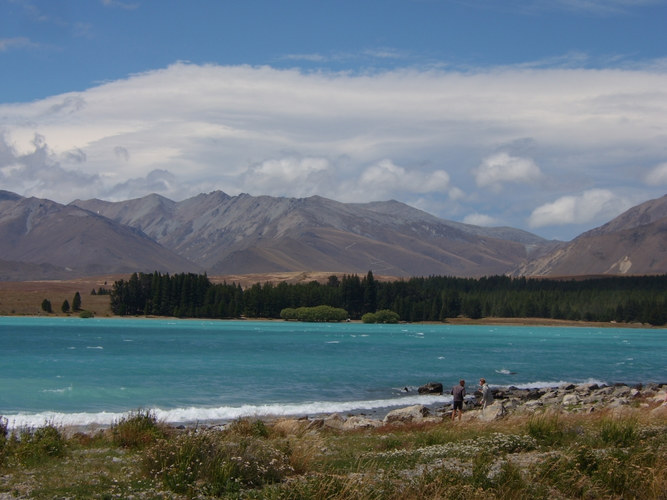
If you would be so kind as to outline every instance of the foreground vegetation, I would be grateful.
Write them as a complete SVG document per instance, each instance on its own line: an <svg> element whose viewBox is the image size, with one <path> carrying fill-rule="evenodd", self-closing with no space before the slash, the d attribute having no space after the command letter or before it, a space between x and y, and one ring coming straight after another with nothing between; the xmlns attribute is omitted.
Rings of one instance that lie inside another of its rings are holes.
<svg viewBox="0 0 667 500"><path fill-rule="evenodd" d="M296 315L296 311L325 306L340 313L340 318L361 319L364 315L385 311L393 312L401 322L442 321L461 316L472 319L488 317L509 318L542 318L562 320L631 323L636 322L662 326L667 323L667 275L612 277L564 280L515 278L496 276L481 278L428 277L383 282L376 280L370 271L363 279L356 275L330 276L326 283L312 282L303 284L273 283L255 284L244 289L238 284L212 284L206 275L186 274L171 275L156 273L134 274L127 280L116 281L111 292L111 310L116 315L145 315L217 318L280 318L283 311Z"/></svg>
<svg viewBox="0 0 667 500"><path fill-rule="evenodd" d="M16 435L6 432L6 422L0 437L0 492L7 498L228 498L320 499L527 498L628 498L663 499L667 490L667 425L664 420L652 421L645 408L634 408L619 416L605 412L594 414L561 414L548 412L514 417L490 423L471 421L381 427L370 430L342 431L314 426L308 420L282 420L271 423L243 418L223 428L174 429L161 424L150 412L139 411L94 434L73 433L51 426L22 430Z"/></svg>

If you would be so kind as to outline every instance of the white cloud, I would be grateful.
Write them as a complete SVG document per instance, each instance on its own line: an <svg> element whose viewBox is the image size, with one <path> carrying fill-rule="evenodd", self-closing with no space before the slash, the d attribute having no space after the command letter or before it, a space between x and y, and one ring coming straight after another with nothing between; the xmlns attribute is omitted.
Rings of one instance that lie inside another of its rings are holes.
<svg viewBox="0 0 667 500"><path fill-rule="evenodd" d="M467 224L488 227L494 226L499 224L497 219L491 216L483 214L475 213L474 214L470 214L464 218L463 222Z"/></svg>
<svg viewBox="0 0 667 500"><path fill-rule="evenodd" d="M542 179L543 175L539 168L532 159L513 156L505 152L500 152L484 159L480 165L473 172L478 187L488 187L496 191L501 191L503 183L533 183Z"/></svg>
<svg viewBox="0 0 667 500"><path fill-rule="evenodd" d="M628 14L632 9L654 5L659 5L664 0L507 0L501 3L493 0L462 0L472 6L495 9L512 10L522 13L530 13L546 11L563 10L588 13L600 16L621 15Z"/></svg>
<svg viewBox="0 0 667 500"><path fill-rule="evenodd" d="M584 11L600 14L622 14L633 8L658 4L663 0L557 0L554 4L559 5L571 10Z"/></svg>
<svg viewBox="0 0 667 500"><path fill-rule="evenodd" d="M124 2L116 0L101 0L102 5L109 7L115 7L127 10L134 10L139 8L139 3L132 3Z"/></svg>
<svg viewBox="0 0 667 500"><path fill-rule="evenodd" d="M32 42L28 38L24 37L15 37L13 38L0 38L0 52L5 52L14 49L31 48L39 46Z"/></svg>
<svg viewBox="0 0 667 500"><path fill-rule="evenodd" d="M424 207L439 207L436 215L447 218L462 214L489 213L502 225L521 225L530 217L534 227L542 227L546 220L579 221L582 216L557 217L565 212L563 197L550 210L544 201L595 187L619 194L632 189L633 199L657 197L649 179L662 179L657 172L643 179L627 168L628 164L661 165L664 160L664 138L667 134L667 71L661 67L605 70L510 68L465 73L436 70L401 70L364 74L305 72L264 67L178 64L87 89L28 103L0 104L0 129L8 155L0 151L1 187L23 194L38 195L66 203L83 195L87 197L123 197L124 193L149 194L149 189L176 200L219 188L231 195L243 192L281 196L319 195L342 201L360 202L392 198Z"/></svg>
<svg viewBox="0 0 667 500"><path fill-rule="evenodd" d="M534 228L553 225L574 224L581 224L593 221L600 218L609 220L631 206L630 202L608 190L602 189L592 189L575 196L564 196L551 203L544 204L534 210L530 216L529 225Z"/></svg>
<svg viewBox="0 0 667 500"><path fill-rule="evenodd" d="M43 137L37 134L32 139L32 151L25 154L20 154L9 144L4 136L0 134L0 184L3 189L16 192L26 196L32 196L54 199L53 194L62 191L67 192L69 196L83 196L102 188L98 174L89 174L78 169L64 169L50 150ZM85 160L85 154L81 152L79 156L72 154L74 162L79 163Z"/></svg>
<svg viewBox="0 0 667 500"><path fill-rule="evenodd" d="M394 164L391 160L385 159L365 169L358 179L354 179L357 188L352 190L355 196L365 196L375 200L380 200L394 197L399 193L419 194L437 192L446 192L449 187L450 179L448 173L442 170L436 170L426 173L420 172L415 169L408 169Z"/></svg>
<svg viewBox="0 0 667 500"><path fill-rule="evenodd" d="M144 177L128 179L127 181L117 184L108 189L104 194L105 198L120 200L132 199L143 196L147 193L168 193L173 192L176 179L174 175L167 171L163 170L153 170Z"/></svg>
<svg viewBox="0 0 667 500"><path fill-rule="evenodd" d="M130 154L126 147L125 148L121 146L117 146L113 149L115 157L125 162L128 162L130 158Z"/></svg>
<svg viewBox="0 0 667 500"><path fill-rule="evenodd" d="M330 183L332 172L332 166L330 161L324 158L308 157L302 158L293 156L276 159L270 159L249 168L241 178L240 189L246 192L260 195L284 196L287 191L294 197L307 197L313 193L325 190Z"/></svg>
<svg viewBox="0 0 667 500"><path fill-rule="evenodd" d="M651 169L645 177L645 182L649 185L667 185L667 161L658 165Z"/></svg>

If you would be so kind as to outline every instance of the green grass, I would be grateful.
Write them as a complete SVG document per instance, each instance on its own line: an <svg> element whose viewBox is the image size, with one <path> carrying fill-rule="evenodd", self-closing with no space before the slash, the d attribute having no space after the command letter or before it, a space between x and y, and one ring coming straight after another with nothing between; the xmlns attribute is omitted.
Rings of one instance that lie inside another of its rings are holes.
<svg viewBox="0 0 667 500"><path fill-rule="evenodd" d="M163 426L150 412L138 411L95 434L71 434L52 425L8 433L6 421L0 420L0 492L23 498L146 498L351 499L475 499L626 498L663 499L667 486L667 424L663 421L651 421L645 409L630 409L626 416L545 413L528 417L513 417L493 423L443 423L342 432L329 429L310 430L306 421L280 421L271 423L250 419L237 420L223 429L194 428L181 431Z"/></svg>

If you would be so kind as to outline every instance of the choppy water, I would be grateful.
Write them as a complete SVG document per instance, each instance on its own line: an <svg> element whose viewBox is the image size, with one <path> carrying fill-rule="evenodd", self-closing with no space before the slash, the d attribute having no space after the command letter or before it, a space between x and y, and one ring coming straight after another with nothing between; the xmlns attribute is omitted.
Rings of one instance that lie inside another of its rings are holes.
<svg viewBox="0 0 667 500"><path fill-rule="evenodd" d="M667 382L667 330L649 329L426 325L307 324L290 322L214 321L131 319L23 318L0 318L0 411L13 427L42 425L46 422L72 425L109 424L130 410L153 409L160 418L173 423L224 420L253 415L296 415L369 410L420 403L449 403L450 396L419 396L415 388L431 380L450 386L465 377L471 390L482 375L493 386L512 385L520 387L552 386L567 382L628 383Z"/></svg>

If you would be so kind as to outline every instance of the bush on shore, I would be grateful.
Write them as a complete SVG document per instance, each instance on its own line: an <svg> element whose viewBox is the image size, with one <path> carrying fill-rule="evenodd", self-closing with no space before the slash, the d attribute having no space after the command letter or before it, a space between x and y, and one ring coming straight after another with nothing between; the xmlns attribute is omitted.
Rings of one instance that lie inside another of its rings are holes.
<svg viewBox="0 0 667 500"><path fill-rule="evenodd" d="M285 320L294 320L306 322L336 322L345 321L349 317L347 312L343 309L324 305L311 307L287 308L281 310L280 317Z"/></svg>
<svg viewBox="0 0 667 500"><path fill-rule="evenodd" d="M629 498L662 499L667 488L667 423L650 418L645 408L634 408L619 417L605 411L594 414L555 414L547 412L484 423L478 421L411 424L350 431L314 427L309 420L282 420L272 423L242 418L222 428L167 429L149 412L139 411L97 435L74 434L67 438L64 430L52 426L9 433L5 420L0 420L0 491L22 498L270 498L308 499L535 498Z"/></svg>
<svg viewBox="0 0 667 500"><path fill-rule="evenodd" d="M398 323L400 318L398 314L390 310L381 310L374 313L367 313L362 316L362 323L373 323L394 324Z"/></svg>

